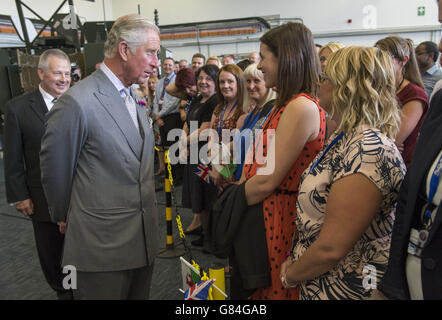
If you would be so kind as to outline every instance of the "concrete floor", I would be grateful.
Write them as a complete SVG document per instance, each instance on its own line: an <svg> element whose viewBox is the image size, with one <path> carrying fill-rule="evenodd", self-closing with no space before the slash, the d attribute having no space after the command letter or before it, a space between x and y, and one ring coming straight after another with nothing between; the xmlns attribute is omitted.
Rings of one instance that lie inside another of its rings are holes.
<svg viewBox="0 0 442 320"><path fill-rule="evenodd" d="M6 202L3 168L3 161L1 157L0 162L0 293L0 300L53 300L57 299L56 295L45 281L38 259L33 234L32 224L29 218L24 217ZM151 299L158 300L183 300L183 294L178 290L182 286L180 257L172 258L156 258L151 290ZM200 247L192 247L192 254L199 265L206 269L214 263L227 265L227 260L217 258L212 255L203 253ZM160 216L160 235L164 236L164 248L166 243L165 198L164 191L157 191L157 199ZM178 207L184 229L192 220L192 211ZM179 248L180 241L176 224L174 219L173 224L174 245ZM181 187L178 186L175 191L177 202L180 206L181 200ZM190 247L190 241L198 237L190 235L187 239ZM161 181L157 181L158 189L162 186ZM225 285L228 289L228 277Z"/></svg>

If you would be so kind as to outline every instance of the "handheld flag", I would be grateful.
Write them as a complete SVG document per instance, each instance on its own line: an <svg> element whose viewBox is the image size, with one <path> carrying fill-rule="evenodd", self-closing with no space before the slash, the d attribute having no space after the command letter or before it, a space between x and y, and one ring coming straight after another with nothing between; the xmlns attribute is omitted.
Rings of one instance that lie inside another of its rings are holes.
<svg viewBox="0 0 442 320"><path fill-rule="evenodd" d="M184 298L186 300L207 300L209 294L209 290L213 283L214 279L210 279L203 281L199 281L198 283L186 290Z"/></svg>
<svg viewBox="0 0 442 320"><path fill-rule="evenodd" d="M199 163L197 167L194 171L195 174L197 175L207 183L211 183L211 179L209 175L210 169L207 165L200 163Z"/></svg>
<svg viewBox="0 0 442 320"><path fill-rule="evenodd" d="M181 263L182 276L183 284L183 289L184 291L188 289L197 283L201 280L199 273L200 272L182 257L180 257Z"/></svg>
<svg viewBox="0 0 442 320"><path fill-rule="evenodd" d="M214 156L212 161L212 165L214 169L218 171L220 174L226 178L230 178L234 173L236 169L237 165L233 163L232 164L229 147L225 144L221 143L219 147L220 148L214 148Z"/></svg>

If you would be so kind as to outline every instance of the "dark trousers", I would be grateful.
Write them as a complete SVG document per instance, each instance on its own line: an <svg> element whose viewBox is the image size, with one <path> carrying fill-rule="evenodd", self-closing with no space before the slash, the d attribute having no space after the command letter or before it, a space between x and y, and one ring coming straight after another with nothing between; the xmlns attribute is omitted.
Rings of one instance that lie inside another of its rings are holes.
<svg viewBox="0 0 442 320"><path fill-rule="evenodd" d="M59 226L51 222L43 222L32 219L33 227L37 250L41 267L47 282L50 286L57 294L59 299L72 299L72 292L63 288L62 283L63 279L66 275L62 273L61 262L64 240L64 236L59 231Z"/></svg>
<svg viewBox="0 0 442 320"><path fill-rule="evenodd" d="M77 300L147 300L149 297L153 268L153 263L152 265L136 269L119 271L105 272L87 272L77 271L77 289L73 289L74 299Z"/></svg>
<svg viewBox="0 0 442 320"><path fill-rule="evenodd" d="M182 129L184 124L181 118L179 113L173 113L163 117L163 119L164 125L160 127L161 145L164 147L169 147L173 144L177 142L181 136L177 136L169 141L167 138L169 132L174 129Z"/></svg>

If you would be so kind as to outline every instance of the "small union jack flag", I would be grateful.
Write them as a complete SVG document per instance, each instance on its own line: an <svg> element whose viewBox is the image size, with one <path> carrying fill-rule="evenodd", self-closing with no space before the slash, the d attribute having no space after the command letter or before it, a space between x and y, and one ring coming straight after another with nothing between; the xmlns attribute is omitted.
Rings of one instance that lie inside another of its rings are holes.
<svg viewBox="0 0 442 320"><path fill-rule="evenodd" d="M195 174L197 175L207 183L211 183L211 179L209 175L210 169L207 165L199 163L197 167L194 171Z"/></svg>
<svg viewBox="0 0 442 320"><path fill-rule="evenodd" d="M208 279L210 280L200 281L191 287L187 290L185 292L184 299L187 300L207 300L209 294L209 290L213 283L214 279Z"/></svg>

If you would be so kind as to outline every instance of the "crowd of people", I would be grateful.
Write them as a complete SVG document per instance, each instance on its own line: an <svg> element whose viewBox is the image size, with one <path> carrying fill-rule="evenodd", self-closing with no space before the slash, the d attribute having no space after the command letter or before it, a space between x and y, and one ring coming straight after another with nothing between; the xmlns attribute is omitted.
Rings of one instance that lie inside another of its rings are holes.
<svg viewBox="0 0 442 320"><path fill-rule="evenodd" d="M153 24L135 14L116 20L105 44L105 60L97 71L79 82L69 90L69 58L59 50L50 50L41 56L38 71L41 81L37 92L9 101L6 110L5 143L5 172L8 202L33 219L40 260L47 280L62 298L89 299L93 298L132 299L148 298L154 258L158 249L157 220L153 176L166 174L163 151L178 145L173 179L182 179L182 205L193 212L193 220L184 233L201 235L191 245L202 247L206 253L229 258L230 299L356 300L367 299L442 299L441 178L442 148L442 70L437 64L437 44L427 41L415 46L412 40L395 35L380 39L370 47L343 45L334 41L323 46L315 44L311 31L303 24L290 22L271 29L261 37L259 51L236 63L232 55L206 57L198 52L190 60L165 58L158 73L159 31ZM78 289L70 291L61 287L61 266L74 264L79 272ZM27 107L38 110L35 119L28 119ZM50 239L42 239L45 233L52 234ZM173 129L181 129L178 136L173 134ZM154 145L160 148L155 158ZM153 172L156 158L158 171Z"/></svg>

